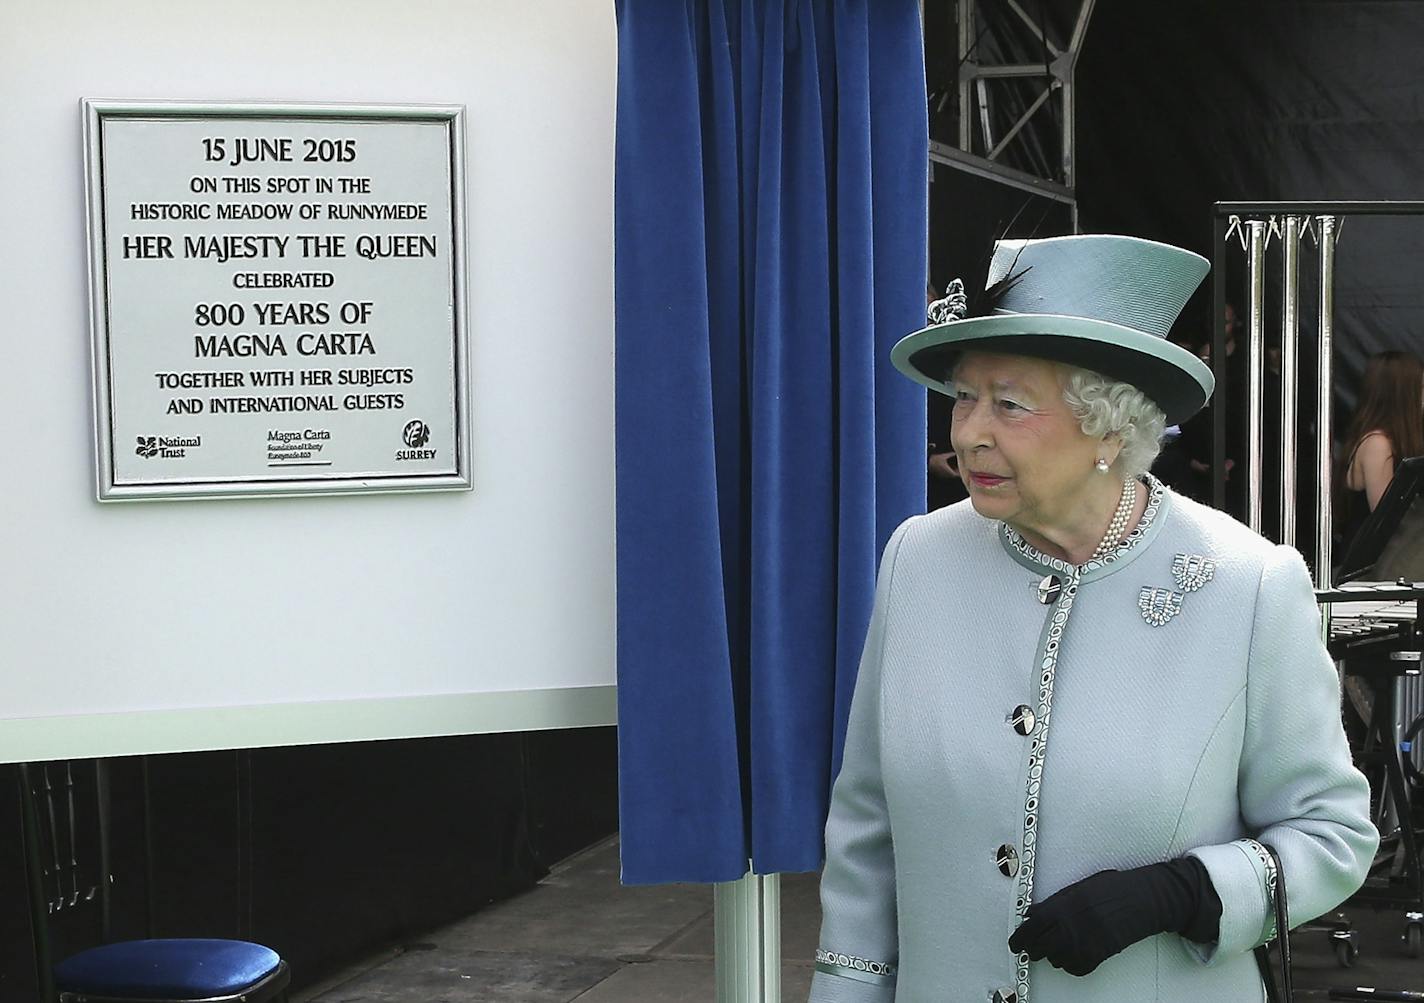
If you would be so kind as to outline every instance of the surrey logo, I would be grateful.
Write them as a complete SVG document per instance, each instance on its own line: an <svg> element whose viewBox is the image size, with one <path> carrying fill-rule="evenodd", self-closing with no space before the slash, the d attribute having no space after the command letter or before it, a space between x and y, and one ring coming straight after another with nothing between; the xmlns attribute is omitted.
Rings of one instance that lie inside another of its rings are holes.
<svg viewBox="0 0 1424 1003"><path fill-rule="evenodd" d="M411 449L418 449L430 441L430 426L422 421L412 421L406 425L400 436Z"/></svg>
<svg viewBox="0 0 1424 1003"><path fill-rule="evenodd" d="M418 419L407 423L401 431L401 438L410 449L396 449L396 460L433 460L438 449L420 449L430 440L430 426Z"/></svg>
<svg viewBox="0 0 1424 1003"><path fill-rule="evenodd" d="M135 450L136 455L145 458L152 458L158 455L159 450L158 441L156 436L136 436L137 447Z"/></svg>

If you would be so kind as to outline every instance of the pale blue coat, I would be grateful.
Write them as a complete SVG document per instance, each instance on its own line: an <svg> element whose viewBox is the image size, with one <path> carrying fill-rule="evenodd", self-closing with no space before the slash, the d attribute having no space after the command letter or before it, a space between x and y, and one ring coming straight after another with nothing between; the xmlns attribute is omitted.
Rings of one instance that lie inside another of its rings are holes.
<svg viewBox="0 0 1424 1003"><path fill-rule="evenodd" d="M811 998L814 1003L1011 1000L1019 1003L1260 1001L1262 989L1252 951L1273 929L1266 868L1253 838L1276 846L1286 874L1292 926L1330 910L1361 886L1378 844L1366 782L1351 762L1341 724L1338 678L1322 643L1309 573L1297 551L1271 544L1223 514L1173 494L1153 481L1146 518L1114 555L1077 568L1047 557L965 503L906 521L887 544L826 832L827 860L822 881L823 925ZM1188 854L1201 858L1223 903L1218 942L1199 947L1172 933L1139 941L1082 979L1011 954L1006 943L1028 904L1105 868L1126 869ZM1180 601L1180 612L1154 627L1139 606L1144 588L1159 589L1157 608ZM1206 558L1213 569L1177 583L1172 570L1175 556ZM1057 593L1039 587L1050 574L1059 578Z"/></svg>

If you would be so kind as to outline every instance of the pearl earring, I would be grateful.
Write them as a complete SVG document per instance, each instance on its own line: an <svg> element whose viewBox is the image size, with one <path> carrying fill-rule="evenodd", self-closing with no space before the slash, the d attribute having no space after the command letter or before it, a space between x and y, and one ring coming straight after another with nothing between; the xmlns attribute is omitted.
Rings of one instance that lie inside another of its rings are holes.
<svg viewBox="0 0 1424 1003"><path fill-rule="evenodd" d="M1100 473L1108 473L1110 465L1105 458L1099 457L1095 463L1095 469Z"/></svg>

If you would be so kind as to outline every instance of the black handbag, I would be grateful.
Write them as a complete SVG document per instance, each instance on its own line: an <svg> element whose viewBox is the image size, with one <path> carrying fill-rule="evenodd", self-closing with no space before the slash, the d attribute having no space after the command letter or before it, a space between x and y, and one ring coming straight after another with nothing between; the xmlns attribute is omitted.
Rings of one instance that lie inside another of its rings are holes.
<svg viewBox="0 0 1424 1003"><path fill-rule="evenodd" d="M1262 844L1274 864L1276 875L1274 906L1276 921L1276 941L1279 945L1280 965L1280 978L1278 982L1270 960L1269 943L1256 948L1255 955L1269 1003L1291 1003L1294 999L1291 970L1286 884L1283 867L1274 848L1266 844Z"/></svg>

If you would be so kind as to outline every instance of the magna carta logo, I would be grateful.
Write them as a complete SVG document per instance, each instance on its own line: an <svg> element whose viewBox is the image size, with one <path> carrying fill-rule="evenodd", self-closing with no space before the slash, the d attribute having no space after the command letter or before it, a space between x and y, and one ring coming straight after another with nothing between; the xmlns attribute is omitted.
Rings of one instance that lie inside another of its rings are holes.
<svg viewBox="0 0 1424 1003"><path fill-rule="evenodd" d="M434 459L438 450L421 448L430 440L431 431L428 425L420 420L412 420L405 425L402 432L402 438L405 444L412 448L396 450L395 457L397 461L423 460Z"/></svg>

